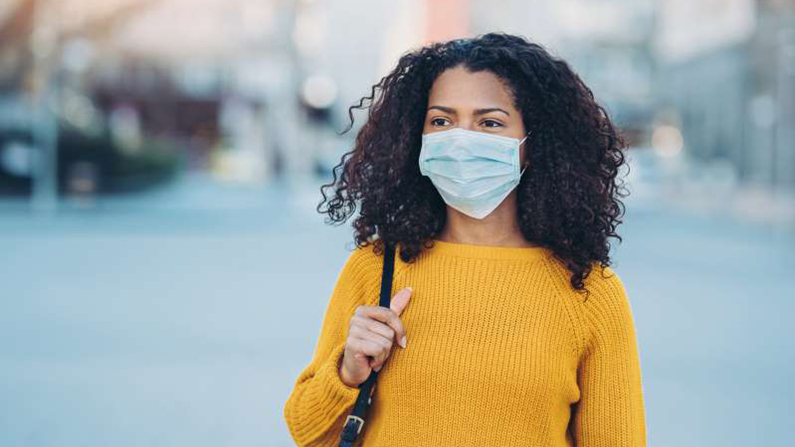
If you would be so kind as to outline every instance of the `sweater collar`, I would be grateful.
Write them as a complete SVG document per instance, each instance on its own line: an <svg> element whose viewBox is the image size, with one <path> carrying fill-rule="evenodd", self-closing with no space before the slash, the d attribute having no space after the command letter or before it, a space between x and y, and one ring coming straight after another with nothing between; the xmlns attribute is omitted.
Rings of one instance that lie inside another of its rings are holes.
<svg viewBox="0 0 795 447"><path fill-rule="evenodd" d="M433 248L426 249L431 253L476 259L509 260L531 260L543 258L549 254L549 250L544 247L526 247L492 246L447 242L432 238Z"/></svg>

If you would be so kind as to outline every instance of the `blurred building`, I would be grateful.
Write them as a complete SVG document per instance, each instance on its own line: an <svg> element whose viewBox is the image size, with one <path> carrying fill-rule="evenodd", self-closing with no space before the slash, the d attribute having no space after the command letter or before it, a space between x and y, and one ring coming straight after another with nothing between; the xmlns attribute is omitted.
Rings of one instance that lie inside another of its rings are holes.
<svg viewBox="0 0 795 447"><path fill-rule="evenodd" d="M681 158L679 166L691 165L696 177L701 166L711 166L730 182L767 188L795 189L795 16L795 2L787 0L708 0L696 2L685 0L618 0L508 1L505 7L495 8L491 2L472 0L470 19L473 34L496 29L525 35L570 62L622 128L632 146L662 145L663 156Z"/></svg>
<svg viewBox="0 0 795 447"><path fill-rule="evenodd" d="M318 148L328 144L320 135L323 127L331 127L328 110L336 100L336 85L313 64L324 43L322 1L240 0L233 2L218 0L114 0L99 2L87 0L7 0L0 8L0 127L24 128L35 136L31 151L42 152L42 166L24 174L37 178L52 177L57 161L59 128L66 124L90 135L109 131L122 150L132 153L151 145L150 140L162 140L186 157L193 168L206 169L229 181L258 182L281 173L296 176L313 173ZM11 149L0 147L1 153L19 153L14 144Z"/></svg>
<svg viewBox="0 0 795 447"><path fill-rule="evenodd" d="M746 145L745 156L739 166L741 176L749 181L764 183L795 191L795 2L766 0L758 3L756 31L748 43L745 59L749 62L749 86L747 90L744 125L746 132L743 141Z"/></svg>
<svg viewBox="0 0 795 447"><path fill-rule="evenodd" d="M291 178L326 172L348 148L366 116L356 110L354 129L343 137L335 133L348 125L348 108L370 93L371 86L393 68L401 54L427 42L496 31L522 34L570 62L621 127L631 146L653 146L661 141L674 149L664 153L699 163L722 163L743 183L788 188L795 187L795 30L794 3L789 0L572 0L507 0L496 4L482 0L106 0L6 0L0 3L0 131L28 126L36 138L29 146L52 147L37 171L22 145L0 143L0 166L18 173L41 174L41 190L52 189L47 176L58 170L58 128L65 123L88 135L111 134L110 143L131 157L159 141L187 158L192 169L208 169L223 180L257 183L279 173Z"/></svg>
<svg viewBox="0 0 795 447"><path fill-rule="evenodd" d="M795 70L795 3L783 0L715 0L696 2L669 0L661 3L657 51L658 69L657 108L660 112L660 124L676 126L681 129L685 153L702 164L719 163L730 165L739 183L774 188L795 189L795 183Z"/></svg>

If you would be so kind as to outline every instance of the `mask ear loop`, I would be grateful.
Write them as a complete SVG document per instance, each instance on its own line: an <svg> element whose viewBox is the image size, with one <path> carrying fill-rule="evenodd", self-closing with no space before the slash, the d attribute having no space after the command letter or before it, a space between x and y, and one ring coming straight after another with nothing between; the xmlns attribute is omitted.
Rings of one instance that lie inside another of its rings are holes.
<svg viewBox="0 0 795 447"><path fill-rule="evenodd" d="M521 146L521 145L532 133L532 131L531 131L526 134L526 136L520 141L519 145ZM522 177L527 167L527 165L525 165L521 171L520 173L520 177Z"/></svg>

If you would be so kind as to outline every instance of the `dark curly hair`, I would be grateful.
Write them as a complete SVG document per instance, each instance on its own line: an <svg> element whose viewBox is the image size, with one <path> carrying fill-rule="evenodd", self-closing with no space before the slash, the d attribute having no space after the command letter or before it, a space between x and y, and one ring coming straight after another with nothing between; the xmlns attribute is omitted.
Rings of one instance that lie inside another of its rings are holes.
<svg viewBox="0 0 795 447"><path fill-rule="evenodd" d="M618 171L625 162L623 138L591 91L566 62L549 54L543 47L519 36L502 33L488 33L474 37L435 43L403 54L394 69L373 86L370 94L348 109L350 125L342 134L353 127L353 109L369 108L368 119L358 133L352 150L344 154L333 170L333 181L320 187L323 198L316 208L319 213L327 214L326 223L341 224L360 209L353 223L356 246L374 245L377 253L383 253L383 242L401 245L400 255L403 262L412 262L423 249L432 247L432 239L442 231L446 222L446 205L428 177L420 175L418 160L429 92L434 81L443 71L460 65L472 72L489 70L505 83L530 135L525 155L530 164L517 189L517 215L523 235L528 241L550 249L571 273L570 284L577 292L585 289L583 282L597 261L603 268L610 265L608 237L622 239L615 231L625 210L619 197L627 197L623 182L617 182ZM327 197L326 188L333 188L332 194Z"/></svg>

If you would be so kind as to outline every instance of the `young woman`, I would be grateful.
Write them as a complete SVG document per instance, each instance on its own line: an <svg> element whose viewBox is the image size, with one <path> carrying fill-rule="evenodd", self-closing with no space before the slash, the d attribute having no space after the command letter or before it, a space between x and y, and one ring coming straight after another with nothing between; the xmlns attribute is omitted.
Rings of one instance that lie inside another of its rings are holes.
<svg viewBox="0 0 795 447"><path fill-rule="evenodd" d="M369 114L352 151L343 156L318 208L337 224L345 221L359 208L353 224L357 246L342 269L327 308L313 358L297 379L283 410L292 437L301 446L338 446L341 428L372 368L380 373L360 439L363 446L646 446L646 426L640 364L632 312L622 281L610 267L608 237L621 239L614 230L621 221L625 191L616 176L624 162L624 141L606 113L570 66L524 38L498 32L434 44L403 55L394 70L380 81L354 108L369 107ZM378 307L384 241L397 248L391 308Z"/></svg>

